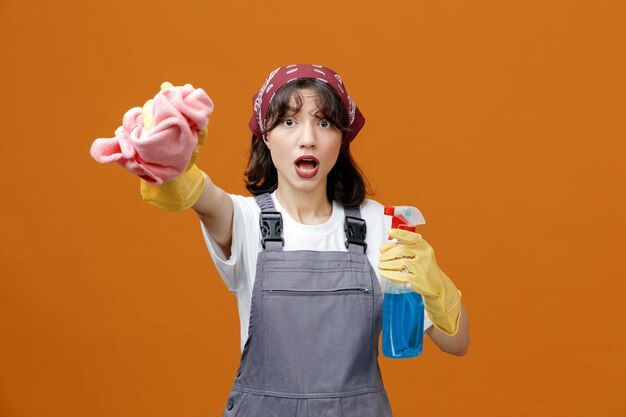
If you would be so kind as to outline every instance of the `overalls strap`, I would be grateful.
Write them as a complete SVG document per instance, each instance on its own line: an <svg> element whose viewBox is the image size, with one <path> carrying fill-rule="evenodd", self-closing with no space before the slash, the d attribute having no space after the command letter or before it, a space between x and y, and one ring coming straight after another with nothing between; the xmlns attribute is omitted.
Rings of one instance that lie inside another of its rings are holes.
<svg viewBox="0 0 626 417"><path fill-rule="evenodd" d="M261 210L259 221L261 233L261 241L263 249L267 251L282 251L284 244L284 240L282 236L282 214L276 210L270 194L266 193L256 197L256 200Z"/></svg>
<svg viewBox="0 0 626 417"><path fill-rule="evenodd" d="M262 212L276 212L276 209L272 198L270 194L269 193L265 193L260 195L256 196L256 201Z"/></svg>

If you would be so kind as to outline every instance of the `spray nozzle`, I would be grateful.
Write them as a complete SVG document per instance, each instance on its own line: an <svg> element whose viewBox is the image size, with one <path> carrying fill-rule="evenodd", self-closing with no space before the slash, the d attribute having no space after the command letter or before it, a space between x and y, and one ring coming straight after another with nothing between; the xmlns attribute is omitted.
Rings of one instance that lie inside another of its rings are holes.
<svg viewBox="0 0 626 417"><path fill-rule="evenodd" d="M415 232L417 225L425 224L425 219L421 213L417 208L410 206L387 206L383 209L385 215L391 216L391 228L411 231Z"/></svg>

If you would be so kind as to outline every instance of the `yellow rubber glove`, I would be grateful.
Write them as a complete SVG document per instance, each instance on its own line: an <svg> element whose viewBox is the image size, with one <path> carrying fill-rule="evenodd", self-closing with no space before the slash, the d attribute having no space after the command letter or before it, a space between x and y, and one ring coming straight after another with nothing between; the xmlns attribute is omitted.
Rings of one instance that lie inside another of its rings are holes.
<svg viewBox="0 0 626 417"><path fill-rule="evenodd" d="M190 160L184 172L179 175L175 178L160 185L153 185L141 179L140 184L141 196L147 202L162 209L172 211L180 211L185 210L193 206L197 201L201 194L205 180L205 175L195 164L200 149L206 138L208 129L206 128L198 131L198 142L193 152ZM149 129L153 127L153 100L149 99L143 106L143 111L144 129ZM161 86L161 90L174 86L168 82L164 82ZM191 86L189 83L184 86Z"/></svg>
<svg viewBox="0 0 626 417"><path fill-rule="evenodd" d="M448 335L453 335L457 332L459 323L461 306L461 293L453 283L437 265L433 248L418 233L397 229L392 229L388 232L390 237L397 239L397 243L387 243L380 247L380 262L378 266L381 276L393 282L400 283L409 283L414 291L422 295L426 312L435 326Z"/></svg>

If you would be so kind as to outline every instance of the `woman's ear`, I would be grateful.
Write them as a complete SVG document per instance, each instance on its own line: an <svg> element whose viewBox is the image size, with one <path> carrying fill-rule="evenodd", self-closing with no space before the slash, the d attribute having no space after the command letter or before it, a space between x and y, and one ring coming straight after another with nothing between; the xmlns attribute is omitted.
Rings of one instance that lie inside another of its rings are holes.
<svg viewBox="0 0 626 417"><path fill-rule="evenodd" d="M270 144L269 142L269 138L267 134L266 133L265 138L263 141L268 149L271 150Z"/></svg>

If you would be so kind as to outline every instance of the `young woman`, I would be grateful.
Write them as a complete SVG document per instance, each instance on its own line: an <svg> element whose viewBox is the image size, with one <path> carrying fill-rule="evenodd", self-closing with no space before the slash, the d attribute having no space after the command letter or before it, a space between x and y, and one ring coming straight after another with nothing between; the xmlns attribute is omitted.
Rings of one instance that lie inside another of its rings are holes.
<svg viewBox="0 0 626 417"><path fill-rule="evenodd" d="M248 189L256 198L228 194L217 186L191 162L191 168L172 181L158 187L142 182L142 196L149 202L163 208L176 210L193 207L200 219L207 247L224 282L238 300L241 329L241 361L223 415L242 417L299 416L388 417L391 411L377 362L384 287L387 279L410 283L424 298L427 315L426 334L445 352L463 356L469 343L469 330L459 291L438 267L432 249L419 234L395 230L389 234L400 242L388 244L382 204L366 198L367 185L350 152L350 144L364 124L364 118L348 94L340 76L330 69L315 65L298 64L279 68L272 72L254 99L250 127L253 133L249 163L246 172Z"/></svg>

